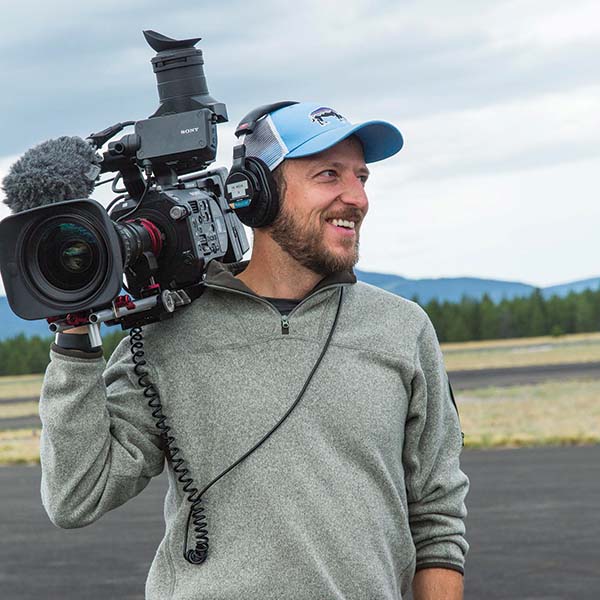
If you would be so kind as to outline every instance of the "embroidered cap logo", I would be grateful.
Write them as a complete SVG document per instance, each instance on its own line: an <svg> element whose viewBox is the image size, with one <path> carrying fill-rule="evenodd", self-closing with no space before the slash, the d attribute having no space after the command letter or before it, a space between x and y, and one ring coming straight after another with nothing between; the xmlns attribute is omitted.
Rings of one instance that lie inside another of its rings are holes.
<svg viewBox="0 0 600 600"><path fill-rule="evenodd" d="M309 116L312 122L317 122L319 125L324 126L328 125L329 121L326 119L336 118L340 121L344 122L348 122L347 119L334 110L328 107L321 107L311 112Z"/></svg>

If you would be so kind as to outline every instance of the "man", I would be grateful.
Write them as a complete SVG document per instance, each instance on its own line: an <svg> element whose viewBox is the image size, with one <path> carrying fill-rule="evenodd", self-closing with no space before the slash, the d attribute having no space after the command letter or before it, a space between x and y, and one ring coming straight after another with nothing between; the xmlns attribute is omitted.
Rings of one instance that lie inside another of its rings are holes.
<svg viewBox="0 0 600 600"><path fill-rule="evenodd" d="M360 228L369 208L364 186L369 174L366 163L392 156L402 147L402 136L392 125L376 121L354 126L335 110L308 102L283 107L260 119L244 141L247 155L262 160L277 181L279 206L271 223L255 229L251 261L232 265L210 263L202 297L167 321L146 327L146 366L170 426L169 490L165 502L166 531L151 568L145 590L149 599L303 599L388 600L401 598L412 582L415 600L462 599L462 578L467 544L464 538L465 497L469 482L458 466L462 437L435 331L425 312L413 302L357 281L351 269L357 263ZM53 346L40 404L43 429L41 444L43 502L53 522L62 527L84 526L141 491L163 469L165 446L147 403L148 379L137 382L126 341L115 352L106 370L99 354ZM199 492L176 481L184 467ZM221 474L252 448L256 450L221 478Z"/></svg>

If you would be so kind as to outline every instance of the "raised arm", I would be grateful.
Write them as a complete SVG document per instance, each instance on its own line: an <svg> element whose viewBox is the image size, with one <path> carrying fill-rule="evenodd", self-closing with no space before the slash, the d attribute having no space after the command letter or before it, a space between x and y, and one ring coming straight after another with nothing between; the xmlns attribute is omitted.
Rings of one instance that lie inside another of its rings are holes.
<svg viewBox="0 0 600 600"><path fill-rule="evenodd" d="M40 400L40 415L42 423L40 454L42 469L42 501L51 521L59 527L68 528L85 526L140 492L152 477L161 473L164 465L164 452L150 409L134 374L128 339L124 339L115 351L107 367L102 356L63 350L54 346L51 351L51 361L46 372ZM148 367L151 374L155 375L152 368Z"/></svg>

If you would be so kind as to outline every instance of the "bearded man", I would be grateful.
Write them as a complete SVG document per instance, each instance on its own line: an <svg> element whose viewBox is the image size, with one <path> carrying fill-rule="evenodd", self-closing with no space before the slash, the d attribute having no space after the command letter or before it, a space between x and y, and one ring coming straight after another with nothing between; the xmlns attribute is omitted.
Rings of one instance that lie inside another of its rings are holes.
<svg viewBox="0 0 600 600"><path fill-rule="evenodd" d="M285 103L258 111L246 131L229 191L257 186L246 216L254 231L251 260L233 264L209 263L203 296L169 320L146 327L146 365L180 455L172 454L173 443L158 429L133 371L126 340L114 353L106 369L100 353L54 345L41 399L42 500L53 522L62 527L83 527L140 492L168 463L169 489L165 502L165 536L158 549L146 582L147 599L275 599L398 600L412 587L414 600L460 599L463 595L467 477L460 469L461 431L436 333L426 313L416 303L355 280L360 232L369 207L366 186L369 163L395 155L404 143L398 129L380 120L354 125L333 108L311 103ZM184 479L193 478L195 494ZM187 470L182 480L182 457Z"/></svg>

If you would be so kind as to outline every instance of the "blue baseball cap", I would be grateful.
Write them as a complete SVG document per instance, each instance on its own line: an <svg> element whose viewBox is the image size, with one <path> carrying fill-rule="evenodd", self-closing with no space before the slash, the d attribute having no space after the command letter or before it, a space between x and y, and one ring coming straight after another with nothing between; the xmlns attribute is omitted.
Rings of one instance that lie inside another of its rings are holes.
<svg viewBox="0 0 600 600"><path fill-rule="evenodd" d="M332 108L315 103L302 102L276 110L258 121L252 133L245 136L244 141L247 156L254 156L263 160L272 171L285 159L304 157L324 151L352 135L357 136L363 145L365 163L370 163L385 159L397 153L403 147L403 137L396 127L384 121L369 121L359 124L352 124L343 116Z"/></svg>

